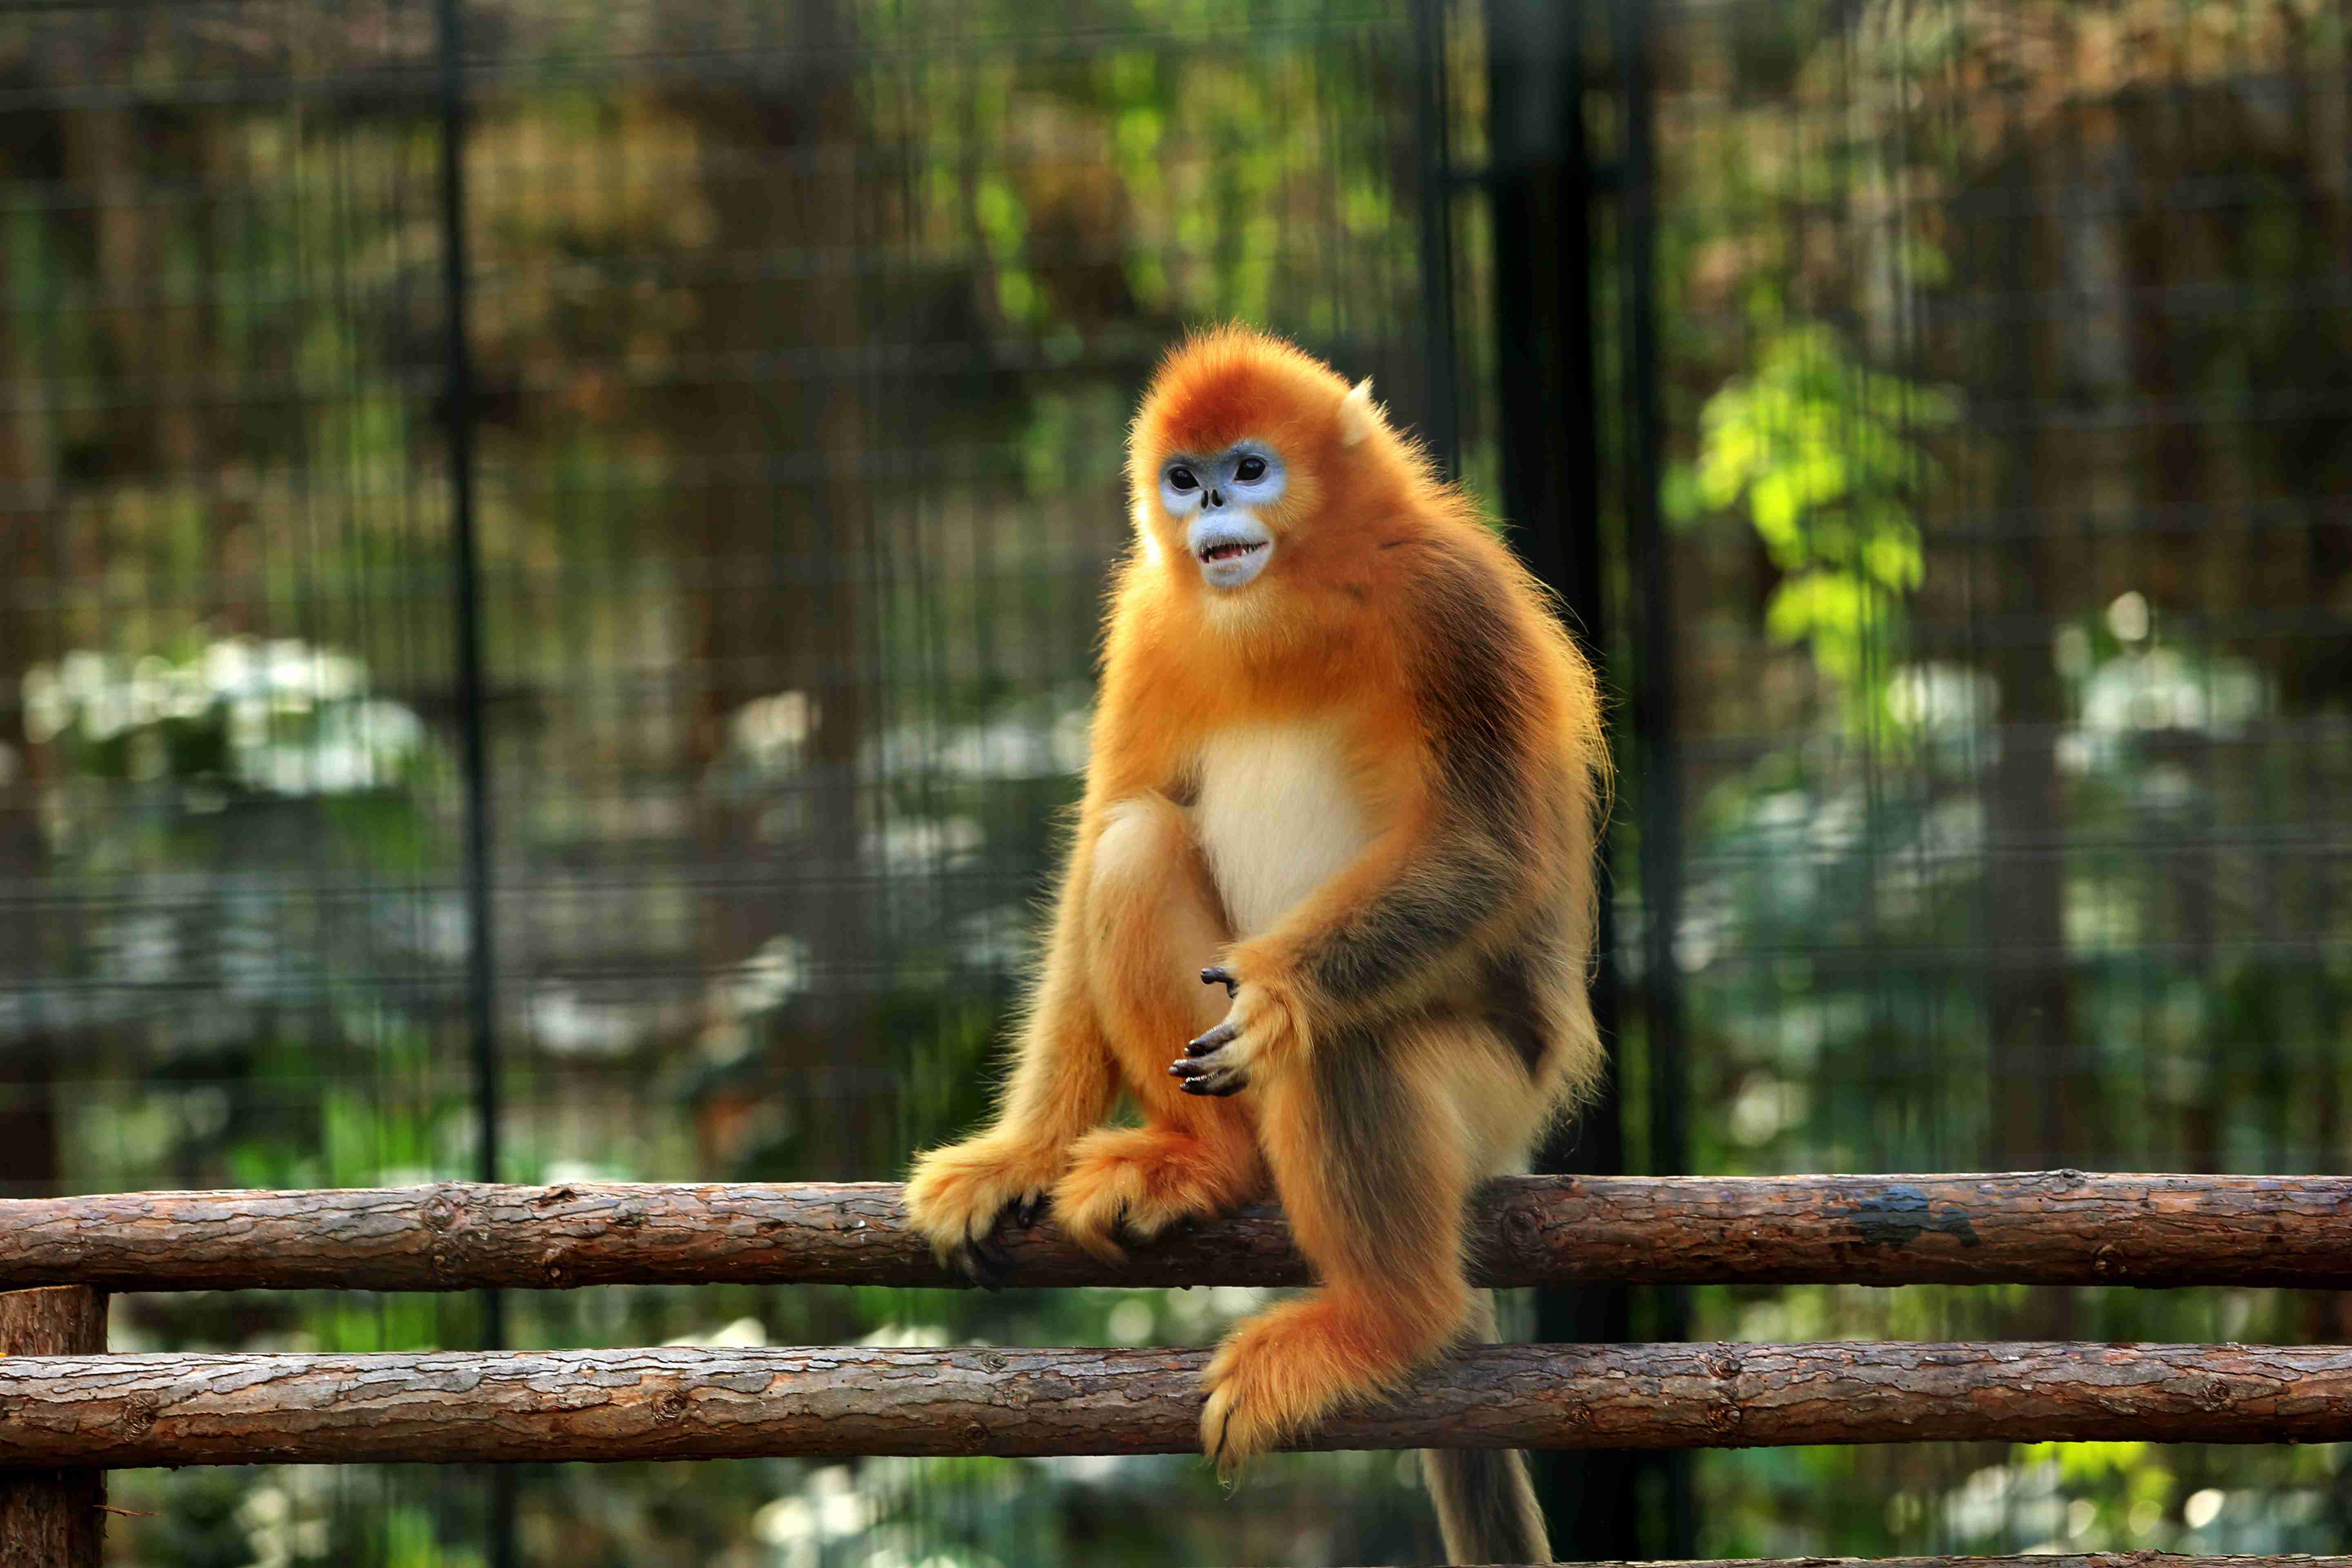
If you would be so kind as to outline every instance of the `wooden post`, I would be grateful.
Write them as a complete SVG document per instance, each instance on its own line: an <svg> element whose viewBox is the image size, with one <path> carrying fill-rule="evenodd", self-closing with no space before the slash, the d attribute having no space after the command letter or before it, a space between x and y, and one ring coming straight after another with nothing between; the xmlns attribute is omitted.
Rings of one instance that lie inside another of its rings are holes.
<svg viewBox="0 0 2352 1568"><path fill-rule="evenodd" d="M103 1555L105 1471L95 1468L0 1469L0 1568L101 1568ZM106 1297L100 1291L82 1286L60 1286L0 1292L0 1357L93 1354L106 1351Z"/></svg>

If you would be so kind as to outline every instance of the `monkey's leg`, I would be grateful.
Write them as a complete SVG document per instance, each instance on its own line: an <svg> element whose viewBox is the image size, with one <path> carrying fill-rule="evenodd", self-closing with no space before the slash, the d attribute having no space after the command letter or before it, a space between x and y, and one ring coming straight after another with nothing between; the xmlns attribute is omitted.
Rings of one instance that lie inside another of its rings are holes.
<svg viewBox="0 0 2352 1568"><path fill-rule="evenodd" d="M1532 1092L1526 1074L1494 1031L1469 1020L1422 1017L1378 1030L1344 1026L1328 1030L1293 1068L1268 1076L1259 1087L1261 1141L1296 1242L1325 1283L1244 1323L1227 1338L1203 1375L1211 1394L1202 1418L1202 1445L1226 1474L1352 1399L1389 1389L1479 1322L1462 1267L1464 1206L1472 1185L1515 1152L1496 1148L1487 1101Z"/></svg>
<svg viewBox="0 0 2352 1568"><path fill-rule="evenodd" d="M1015 1061L992 1126L961 1143L929 1152L916 1160L904 1197L911 1225L928 1237L940 1261L989 1289L1007 1282L1007 1264L992 1236L1008 1209L1026 1224L1067 1166L1073 1145L1102 1121L1116 1096L1117 1072L1086 978L1084 888L1087 858L1083 850L1075 858L1045 965L1021 1029Z"/></svg>
<svg viewBox="0 0 2352 1568"><path fill-rule="evenodd" d="M1090 984L1110 1046L1144 1113L1146 1126L1097 1131L1079 1141L1053 1197L1056 1219L1074 1239L1102 1257L1117 1258L1119 1235L1146 1240L1181 1219L1230 1208L1264 1190L1265 1175L1248 1110L1238 1102L1183 1095L1165 1073L1169 1043L1205 1030L1225 1010L1225 996L1198 978L1228 937L1187 813L1161 795L1125 799L1109 809L1092 858L1087 895Z"/></svg>

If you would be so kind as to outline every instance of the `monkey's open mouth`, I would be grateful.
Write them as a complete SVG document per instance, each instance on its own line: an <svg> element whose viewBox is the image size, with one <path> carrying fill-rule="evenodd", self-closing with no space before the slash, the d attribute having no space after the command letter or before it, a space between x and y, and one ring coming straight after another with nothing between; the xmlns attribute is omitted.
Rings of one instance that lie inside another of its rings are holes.
<svg viewBox="0 0 2352 1568"><path fill-rule="evenodd" d="M1264 568L1273 551L1274 540L1270 530L1244 511L1195 520L1188 532L1187 542L1203 579L1213 588L1229 592L1251 582Z"/></svg>

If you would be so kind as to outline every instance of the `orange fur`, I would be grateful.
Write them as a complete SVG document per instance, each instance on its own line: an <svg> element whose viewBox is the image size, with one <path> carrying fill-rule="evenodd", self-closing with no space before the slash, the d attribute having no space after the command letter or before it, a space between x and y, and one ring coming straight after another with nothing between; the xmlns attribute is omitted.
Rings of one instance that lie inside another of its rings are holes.
<svg viewBox="0 0 2352 1568"><path fill-rule="evenodd" d="M1130 431L1130 508L1138 540L1115 584L1086 793L1047 954L1002 1108L989 1131L917 1163L908 1210L945 1260L986 1269L985 1240L1003 1207L1049 1192L1060 1223L1097 1253L1275 1187L1321 1287L1237 1329L1209 1367L1203 1443L1228 1468L1292 1437L1345 1402L1381 1392L1486 1321L1461 1263L1465 1202L1482 1179L1517 1167L1547 1121L1594 1079L1601 1059L1582 984L1591 942L1594 824L1606 768L1595 682L1536 586L1422 453L1333 372L1298 349L1241 327L1198 336L1170 354ZM1286 488L1254 515L1273 537L1259 575L1239 587L1213 586L1161 495L1165 464L1225 453L1241 441L1278 453ZM1218 1099L1181 1091L1170 1059L1214 1024L1185 1058L1216 1065ZM1116 1082L1141 1107L1140 1130L1096 1131ZM1233 999L1192 976L1214 963L1239 982Z"/></svg>

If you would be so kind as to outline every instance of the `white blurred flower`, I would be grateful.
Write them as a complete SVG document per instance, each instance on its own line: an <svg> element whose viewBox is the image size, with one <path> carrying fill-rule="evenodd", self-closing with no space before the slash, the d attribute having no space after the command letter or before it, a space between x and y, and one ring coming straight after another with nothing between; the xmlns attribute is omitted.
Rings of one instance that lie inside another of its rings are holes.
<svg viewBox="0 0 2352 1568"><path fill-rule="evenodd" d="M664 1342L667 1346L709 1349L721 1348L755 1348L766 1345L768 1341L763 1323L756 1317L745 1316L702 1333L681 1336Z"/></svg>

